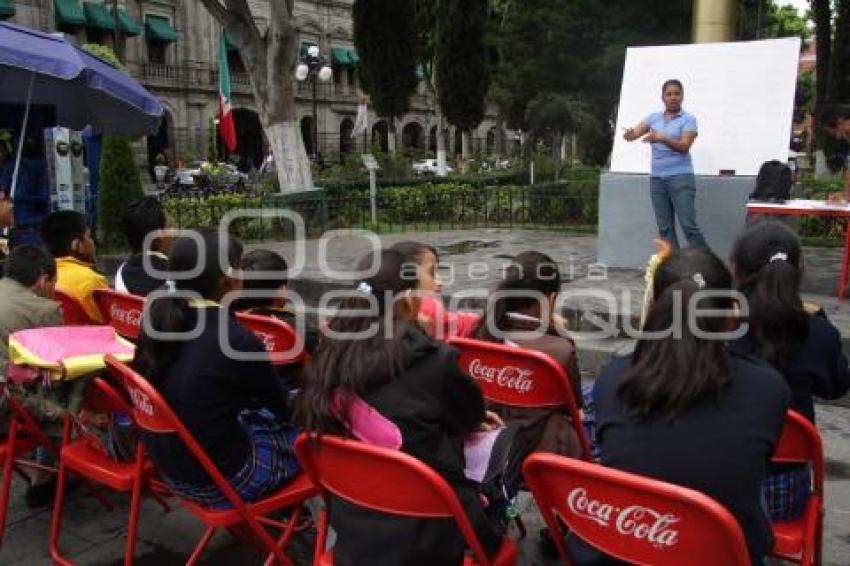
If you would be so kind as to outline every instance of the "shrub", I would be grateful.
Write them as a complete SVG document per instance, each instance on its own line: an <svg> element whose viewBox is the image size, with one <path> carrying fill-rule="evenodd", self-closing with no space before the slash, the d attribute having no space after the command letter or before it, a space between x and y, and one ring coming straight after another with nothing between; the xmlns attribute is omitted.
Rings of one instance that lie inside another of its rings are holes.
<svg viewBox="0 0 850 566"><path fill-rule="evenodd" d="M126 244L121 223L121 218L127 204L144 196L140 176L133 157L133 152L130 140L123 136L105 135L103 139L103 144L100 165L100 181L98 199L98 233L99 245L109 249L125 248Z"/></svg>

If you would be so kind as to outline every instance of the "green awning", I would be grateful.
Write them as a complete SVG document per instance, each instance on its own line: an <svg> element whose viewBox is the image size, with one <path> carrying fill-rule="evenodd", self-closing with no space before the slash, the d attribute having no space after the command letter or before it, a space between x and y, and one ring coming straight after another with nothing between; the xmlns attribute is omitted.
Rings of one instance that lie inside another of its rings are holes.
<svg viewBox="0 0 850 566"><path fill-rule="evenodd" d="M15 8L11 0L0 0L0 19L3 19L11 17L15 15Z"/></svg>
<svg viewBox="0 0 850 566"><path fill-rule="evenodd" d="M112 15L105 5L99 3L89 2L84 2L83 7L88 27L98 28L109 31L114 31L114 20Z"/></svg>
<svg viewBox="0 0 850 566"><path fill-rule="evenodd" d="M145 36L147 40L154 41L160 41L168 43L177 42L178 35L167 18L159 16L147 15L145 21Z"/></svg>
<svg viewBox="0 0 850 566"><path fill-rule="evenodd" d="M76 0L54 0L56 21L58 25L85 25L87 22L85 14L82 8Z"/></svg>
<svg viewBox="0 0 850 566"><path fill-rule="evenodd" d="M229 33L225 30L223 34L225 47L228 52L234 51L238 51L238 48Z"/></svg>
<svg viewBox="0 0 850 566"><path fill-rule="evenodd" d="M348 57L352 65L359 65L360 62L360 58L356 51L352 50L348 50Z"/></svg>
<svg viewBox="0 0 850 566"><path fill-rule="evenodd" d="M314 42L310 41L302 41L300 49L300 57L302 58L306 57L308 53L308 49L312 46L316 46L318 45Z"/></svg>
<svg viewBox="0 0 850 566"><path fill-rule="evenodd" d="M119 7L118 13L119 25L123 34L127 36L134 37L140 35L141 31L141 26L139 22L129 15L125 8Z"/></svg>
<svg viewBox="0 0 850 566"><path fill-rule="evenodd" d="M332 65L343 66L348 66L352 64L352 63L348 55L348 50L344 48L338 47L331 47L331 61Z"/></svg>

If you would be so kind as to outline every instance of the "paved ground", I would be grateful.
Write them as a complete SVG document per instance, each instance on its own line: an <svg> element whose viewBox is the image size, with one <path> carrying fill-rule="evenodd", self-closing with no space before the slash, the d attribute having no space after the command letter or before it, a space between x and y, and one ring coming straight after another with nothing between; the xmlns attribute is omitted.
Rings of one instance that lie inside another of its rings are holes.
<svg viewBox="0 0 850 566"><path fill-rule="evenodd" d="M447 296L477 287L487 290L493 283L497 268L513 254L530 248L547 252L562 264L562 271L572 280L567 289L604 289L627 294L613 315L623 319L633 319L640 306L642 294L642 272L609 269L604 280L592 265L595 260L595 238L587 236L573 237L542 232L510 232L499 229L385 236L381 238L383 244L414 238L438 246L444 264L451 264L455 279L445 286ZM818 405L818 425L825 442L827 460L825 566L846 566L850 561L850 408L839 404ZM119 507L113 512L106 512L82 489L73 493L66 508L62 547L78 564L103 566L121 563L126 521L126 505L121 497L114 498ZM145 500L140 521L136 564L160 566L183 564L203 529L181 508L165 514L155 503ZM0 554L0 566L50 564L47 548L50 509L30 510L23 505L23 484L15 478L6 535ZM835 311L834 290L841 250L807 250L808 267L805 286L809 298L825 305L845 337L850 337L850 305ZM259 556L226 533L214 539L204 564L259 564ZM320 290L342 284L323 273L317 260L318 241L306 242L306 264L297 286L314 303ZM589 380L615 349L628 346L628 340L621 337L580 343L584 377ZM350 269L369 247L367 243L347 236L334 240L328 249L327 264L337 269ZM531 535L520 544L522 564L548 564L537 549L536 534L540 524L531 500L520 503ZM591 315L606 314L597 302L575 295L569 304L581 329ZM309 564L312 551L313 532L306 532L293 543L291 555L298 565ZM285 253L291 264L296 252L293 243L273 245Z"/></svg>

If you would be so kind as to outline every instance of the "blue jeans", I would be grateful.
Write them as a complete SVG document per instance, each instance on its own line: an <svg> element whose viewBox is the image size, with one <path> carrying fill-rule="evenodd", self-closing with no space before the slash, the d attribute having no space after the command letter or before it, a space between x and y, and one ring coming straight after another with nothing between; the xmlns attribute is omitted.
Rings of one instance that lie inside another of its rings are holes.
<svg viewBox="0 0 850 566"><path fill-rule="evenodd" d="M676 216L690 246L707 247L707 244L696 222L695 198L696 190L694 174L681 174L664 177L650 177L650 194L660 237L667 241L675 248L679 247L675 226Z"/></svg>

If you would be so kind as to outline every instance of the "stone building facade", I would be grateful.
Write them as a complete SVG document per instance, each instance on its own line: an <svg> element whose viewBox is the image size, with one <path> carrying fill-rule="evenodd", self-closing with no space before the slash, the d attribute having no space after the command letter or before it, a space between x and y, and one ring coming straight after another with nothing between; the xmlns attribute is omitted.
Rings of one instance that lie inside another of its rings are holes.
<svg viewBox="0 0 850 566"><path fill-rule="evenodd" d="M217 113L218 67L221 27L198 0L117 0L119 8L119 42L123 47L127 70L161 100L167 112L160 132L138 145L150 168L161 152L173 164L207 156L210 121ZM352 0L298 0L296 4L296 23L302 47L315 43L334 71L333 81L318 86L317 111L319 153L325 161L336 161L344 151L361 152L375 144L386 147L387 125L370 111L368 133L354 137L350 135L356 117L359 92L352 35ZM91 42L114 46L114 18L112 10L116 0L2 0L13 7L6 16L12 22L44 31L59 31L74 36L79 43ZM238 141L237 151L247 164L259 165L265 151L262 132L250 88L250 83L234 45L228 49ZM412 98L410 111L397 125L399 146L418 148L424 152L436 147L436 116L434 100L425 81L420 81L417 92ZM312 146L312 87L306 83L298 85L297 98L298 114L308 152ZM486 152L495 145L495 111L491 111L473 135L473 152ZM264 27L268 12L268 0L250 0L259 27ZM450 127L447 134L449 154L460 151L460 134Z"/></svg>

